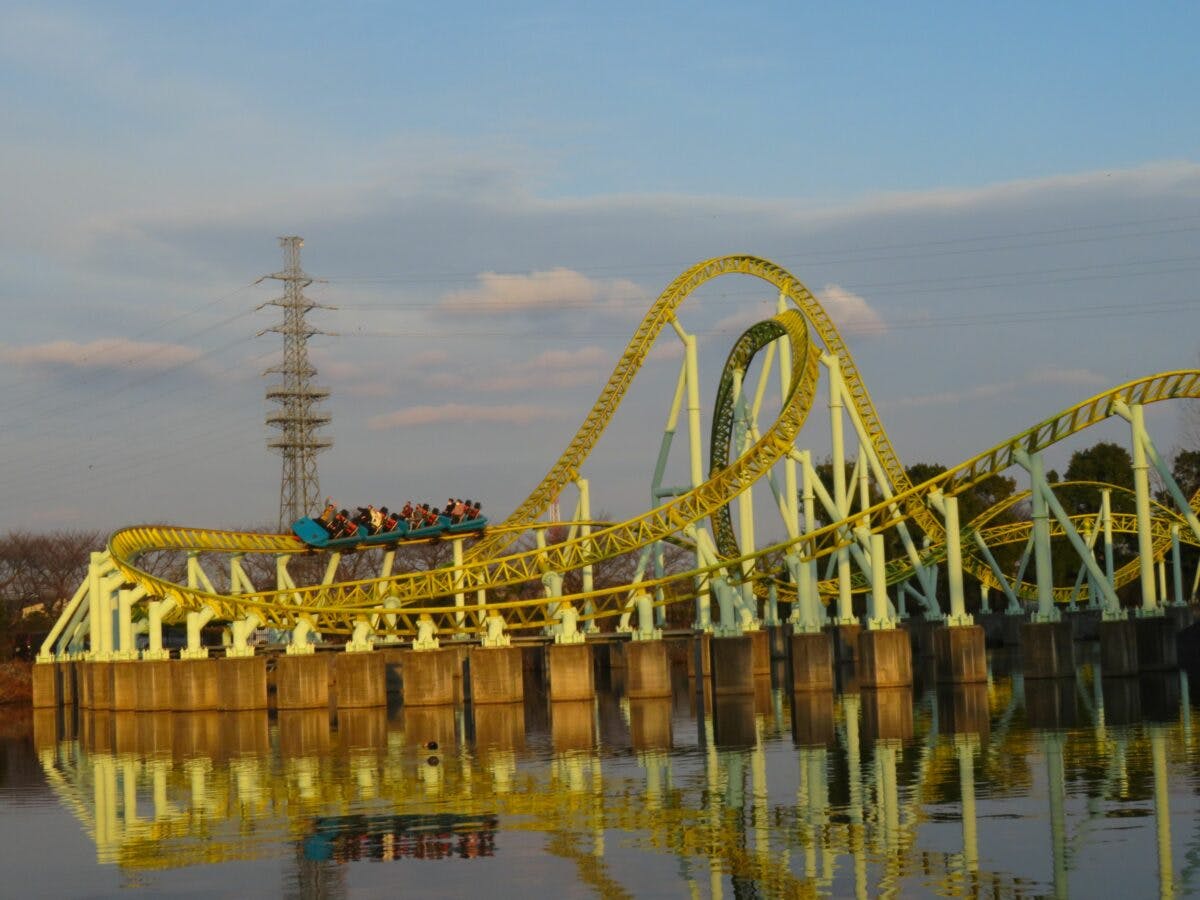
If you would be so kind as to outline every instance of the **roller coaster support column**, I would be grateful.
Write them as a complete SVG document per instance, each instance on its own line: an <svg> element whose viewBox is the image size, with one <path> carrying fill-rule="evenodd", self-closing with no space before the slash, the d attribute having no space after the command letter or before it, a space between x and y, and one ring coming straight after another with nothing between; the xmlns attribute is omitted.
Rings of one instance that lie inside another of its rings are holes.
<svg viewBox="0 0 1200 900"><path fill-rule="evenodd" d="M592 534L590 499L590 486L587 479L579 477L575 481L579 494L576 520L583 523L581 527L581 534L585 539ZM594 570L592 565L588 564L581 569L581 591L585 594L590 594L594 589ZM587 618L583 631L589 633L595 633L599 631L599 627L594 618ZM594 601L589 598L584 602L583 615L590 617L595 609ZM585 555L591 551L591 542L584 544L584 551Z"/></svg>
<svg viewBox="0 0 1200 900"><path fill-rule="evenodd" d="M957 497L935 492L929 496L929 503L943 517L945 525L946 560L950 607L950 613L945 623L933 636L939 681L954 683L974 683L987 681L985 637L983 628L975 624L973 618L966 612L964 598L960 526Z"/></svg>
<svg viewBox="0 0 1200 900"><path fill-rule="evenodd" d="M840 365L836 357L829 355L821 357L830 373L829 402L831 417L831 432L832 450L831 459L834 488L833 498L839 513L844 520L849 514L849 501L845 473L845 449L843 425L844 399L844 387ZM838 593L836 625L857 625L858 621L853 615L849 547L843 546L836 551L838 579ZM805 472L806 481L810 473Z"/></svg>
<svg viewBox="0 0 1200 900"><path fill-rule="evenodd" d="M1046 482L1044 464L1041 454L1029 454L1019 451L1014 454L1014 459L1031 474L1032 534L1038 598L1038 608L1031 621L1021 625L1021 642L1024 661L1024 674L1026 678L1066 677L1074 675L1074 655L1073 636L1069 622L1063 622L1053 600L1052 572L1048 496L1053 497Z"/></svg>
<svg viewBox="0 0 1200 900"><path fill-rule="evenodd" d="M833 668L834 652L832 635L823 629L823 616L819 610L819 602L816 598L808 568L811 563L801 562L791 551L783 559L790 577L797 590L797 599L789 620L792 626L790 646L793 691L831 691L834 686Z"/></svg>
<svg viewBox="0 0 1200 900"><path fill-rule="evenodd" d="M549 697L551 701L591 700L595 695L592 647L586 643L584 634L577 630L578 613L570 603L565 603L560 610L561 620L554 644L545 647L546 669L549 679Z"/></svg>
<svg viewBox="0 0 1200 900"><path fill-rule="evenodd" d="M912 686L912 648L907 632L896 629L895 622L889 615L886 578L886 560L883 534L870 534L872 587L867 626L858 636L858 659L856 663L860 684L864 687L886 688Z"/></svg>
<svg viewBox="0 0 1200 900"><path fill-rule="evenodd" d="M704 481L702 454L703 440L701 429L701 416L697 345L696 337L685 332L677 319L672 318L671 325L683 343L685 354L682 384L686 387L689 442L689 463L691 490L699 487ZM712 630L711 603L708 579L698 578L696 586L696 617L694 626L697 631L708 632ZM701 567L699 535L707 533L702 525L696 525L697 562Z"/></svg>

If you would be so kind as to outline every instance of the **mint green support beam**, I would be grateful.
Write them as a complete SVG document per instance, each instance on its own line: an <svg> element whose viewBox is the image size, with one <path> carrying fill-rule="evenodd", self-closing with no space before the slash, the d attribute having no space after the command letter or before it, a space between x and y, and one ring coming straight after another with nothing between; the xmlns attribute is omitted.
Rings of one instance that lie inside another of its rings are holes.
<svg viewBox="0 0 1200 900"><path fill-rule="evenodd" d="M1180 542L1180 529L1178 525L1173 525L1171 530L1172 544L1172 559L1174 595L1172 605L1176 607L1186 606L1183 590L1183 577Z"/></svg>
<svg viewBox="0 0 1200 900"><path fill-rule="evenodd" d="M142 660L165 660L170 658L169 651L164 648L162 642L162 625L163 617L177 606L177 602L172 598L151 601L147 604L148 612L148 648L142 652Z"/></svg>
<svg viewBox="0 0 1200 900"><path fill-rule="evenodd" d="M1002 591L1007 599L1007 609L1011 611L1020 609L1019 601L1016 595L990 549L978 532L972 532L972 537L976 548L980 551L992 572L1000 583Z"/></svg>
<svg viewBox="0 0 1200 900"><path fill-rule="evenodd" d="M872 534L870 538L871 550L871 608L867 624L868 630L891 630L895 628L895 622L889 614L886 579L886 563L883 534Z"/></svg>
<svg viewBox="0 0 1200 900"><path fill-rule="evenodd" d="M1144 408L1138 403L1131 408L1130 422L1133 433L1133 466L1140 574L1142 597L1142 605L1138 612L1138 616L1153 617L1162 614L1157 597L1153 569L1153 542L1151 530L1150 495L1148 472L1149 468L1145 444Z"/></svg>
<svg viewBox="0 0 1200 900"><path fill-rule="evenodd" d="M845 471L845 446L843 426L843 414L844 410L843 387L840 366L836 357L823 354L822 359L830 374L829 395L832 451L831 456L835 504L842 520L848 515L848 498ZM836 624L853 624L857 622L852 610L850 559L848 547L841 547L835 553L838 581L838 591Z"/></svg>
<svg viewBox="0 0 1200 900"><path fill-rule="evenodd" d="M1090 548L1082 539L1044 477L1044 466L1039 453L1031 456L1022 450L1014 453L1014 460L1029 472L1033 483L1032 492L1035 511L1039 506L1048 513L1052 512L1063 528L1064 534L1100 589L1103 597L1103 617L1108 620L1125 618L1111 581L1101 572ZM1043 583L1041 571L1042 559L1038 558L1039 615L1033 621L1058 621L1060 618L1046 619L1040 617ZM1046 541L1048 554L1048 514L1046 520ZM1037 522L1035 518L1035 538L1037 535Z"/></svg>
<svg viewBox="0 0 1200 900"><path fill-rule="evenodd" d="M945 526L947 575L950 605L950 613L946 621L947 625L954 627L970 626L974 624L973 617L966 613L964 600L961 537L957 497L944 495L939 490L928 497L929 504L944 518Z"/></svg>
<svg viewBox="0 0 1200 900"><path fill-rule="evenodd" d="M1038 608L1031 620L1035 622L1057 622L1061 620L1061 615L1053 603L1051 550L1048 507L1045 493L1037 488L1045 482L1044 465L1041 454L1035 454L1031 457L1024 455L1034 488L1032 494L1032 525L1038 601ZM1020 462L1022 454L1016 454L1014 458Z"/></svg>

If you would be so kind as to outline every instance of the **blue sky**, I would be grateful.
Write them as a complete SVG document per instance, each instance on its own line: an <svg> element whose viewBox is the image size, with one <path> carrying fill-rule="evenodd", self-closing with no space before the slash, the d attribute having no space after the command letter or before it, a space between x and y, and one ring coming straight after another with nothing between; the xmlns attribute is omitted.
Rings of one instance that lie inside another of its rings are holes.
<svg viewBox="0 0 1200 900"><path fill-rule="evenodd" d="M1198 12L1185 4L851 4L457 5L244 3L0 3L0 307L7 325L0 339L0 452L6 484L0 527L113 527L147 520L230 527L275 519L279 461L267 453L262 370L272 363L271 314L252 311L273 293L254 279L280 266L276 235L303 234L305 268L327 279L312 296L341 308L313 319L340 336L313 339L337 445L321 458L322 485L345 502L475 494L501 514L525 496L575 430L645 308L678 272L705 256L748 251L780 262L834 306L870 387L903 459L954 462L1087 396L1142 373L1196 365L1200 211ZM618 515L643 504L676 364L665 358L648 368L594 463L596 505ZM711 381L738 328L770 310L762 290L731 281L699 297L682 319L703 336ZM1165 449L1178 444L1178 409L1153 413Z"/></svg>

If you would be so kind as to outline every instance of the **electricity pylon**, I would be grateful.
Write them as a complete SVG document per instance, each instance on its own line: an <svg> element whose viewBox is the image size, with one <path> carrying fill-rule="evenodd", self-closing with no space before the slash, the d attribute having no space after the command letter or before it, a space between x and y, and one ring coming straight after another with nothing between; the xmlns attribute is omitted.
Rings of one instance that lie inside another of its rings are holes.
<svg viewBox="0 0 1200 900"><path fill-rule="evenodd" d="M279 375L282 380L267 387L266 400L279 404L279 409L266 417L266 425L280 429L280 436L268 442L268 447L279 452L282 458L279 516L280 530L312 511L320 496L316 455L332 446L332 439L317 435L318 429L331 421L331 416L318 407L329 395L329 390L312 384L317 371L308 359L307 340L311 335L328 334L306 323L306 313L313 309L335 309L307 299L302 290L315 281L300 268L300 255L303 239L298 236L283 236L278 239L284 252L285 266L283 271L261 277L260 281L270 278L284 283L284 295L258 307L275 306L284 310L283 321L258 333L274 332L283 335L284 351L281 364L264 370L264 376Z"/></svg>

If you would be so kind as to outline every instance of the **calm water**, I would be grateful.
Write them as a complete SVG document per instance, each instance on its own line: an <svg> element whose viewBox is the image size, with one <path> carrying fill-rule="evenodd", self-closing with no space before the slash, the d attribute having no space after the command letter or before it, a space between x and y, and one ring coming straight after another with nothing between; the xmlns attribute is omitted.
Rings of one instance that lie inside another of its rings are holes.
<svg viewBox="0 0 1200 900"><path fill-rule="evenodd" d="M515 708L272 714L84 714L67 718L5 709L0 716L0 896L408 896L565 897L610 896L715 897L832 896L1144 897L1200 895L1199 759L1191 701L1200 691L1179 673L1128 683L1105 680L1087 663L1072 681L1028 682L993 656L990 683L959 691L851 692L795 698L763 681L755 697L707 708L680 670L671 701L628 701L617 672L594 703L554 705L533 692Z"/></svg>

